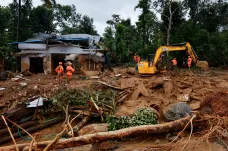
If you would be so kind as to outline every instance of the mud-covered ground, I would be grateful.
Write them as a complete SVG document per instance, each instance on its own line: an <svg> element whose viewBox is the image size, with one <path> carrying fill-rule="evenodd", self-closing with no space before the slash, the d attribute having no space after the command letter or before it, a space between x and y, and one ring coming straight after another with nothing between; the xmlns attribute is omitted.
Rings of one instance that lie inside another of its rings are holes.
<svg viewBox="0 0 228 151"><path fill-rule="evenodd" d="M50 75L38 74L24 77L30 80L23 80L13 81L9 78L6 82L0 81L0 88L7 88L0 91L0 107L1 113L15 107L16 103L26 102L31 97L39 95L50 98L57 90L63 87L69 89L86 86L98 80L104 81L114 86L119 87L123 86L122 82L127 78L132 78L132 82L134 82L136 87L138 83L143 83L148 92L149 96L139 95L137 99L133 99L132 93L134 92L136 88L132 87L126 90L131 94L120 103L115 114L117 116L128 115L132 115L137 109L145 107L152 107L158 110L162 116L162 110L170 104L178 102L180 97L188 93L189 99L185 101L191 106L193 110L198 110L201 101L210 96L218 92L223 92L228 93L228 70L212 70L204 72L205 71L191 71L185 70L178 72L173 71L167 73L150 76L142 77L138 75L130 74L129 73L126 68L115 68L113 72L106 72L97 79L87 79L78 75L74 75L69 85L66 83L66 79L64 79L64 84L59 85L55 75ZM164 136L150 136L145 138L130 138L129 140L109 142L104 142L104 144L100 144L97 148L104 146L113 145L113 150L152 150L149 146L168 143ZM56 125L47 129L39 131L40 135L40 141L51 140L56 137L54 136L61 131L61 124ZM190 141L184 150L210 150L209 148L216 151L224 148L215 144L208 145L207 143L201 143L196 149L190 145L194 139ZM153 87L153 83L155 83L160 79L171 82L172 83L164 87L159 86ZM95 150L89 145L78 147L71 150ZM181 150L181 147L185 144L177 144L172 150ZM16 142L21 143L30 142L19 138ZM116 77L115 74L121 74L121 77ZM186 134L186 142L188 138L188 134ZM4 144L9 146L10 143Z"/></svg>

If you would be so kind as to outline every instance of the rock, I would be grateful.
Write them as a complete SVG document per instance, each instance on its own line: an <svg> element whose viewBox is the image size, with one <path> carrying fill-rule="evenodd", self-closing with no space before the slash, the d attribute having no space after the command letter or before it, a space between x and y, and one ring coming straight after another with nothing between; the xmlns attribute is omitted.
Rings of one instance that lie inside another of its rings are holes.
<svg viewBox="0 0 228 151"><path fill-rule="evenodd" d="M160 144L160 140L158 139L156 139L155 142L156 144Z"/></svg>
<svg viewBox="0 0 228 151"><path fill-rule="evenodd" d="M157 79L153 79L151 82L151 87L154 88L155 88L164 84L164 82L165 82L163 78L155 78Z"/></svg>
<svg viewBox="0 0 228 151"><path fill-rule="evenodd" d="M192 91L192 88L186 88L188 89L184 89L182 92L182 94L177 95L177 101L180 102L186 102L190 101L190 95Z"/></svg>
<svg viewBox="0 0 228 151"><path fill-rule="evenodd" d="M136 69L134 67L131 67L127 68L126 74L127 73L133 75L137 74L136 73Z"/></svg>
<svg viewBox="0 0 228 151"><path fill-rule="evenodd" d="M132 100L137 100L137 99L140 93L141 94L145 96L149 96L148 90L146 89L143 83L140 83L136 88L132 95Z"/></svg>
<svg viewBox="0 0 228 151"><path fill-rule="evenodd" d="M121 81L121 88L123 89L135 87L135 78L127 78L119 80Z"/></svg>
<svg viewBox="0 0 228 151"><path fill-rule="evenodd" d="M168 95L170 95L172 93L173 87L173 83L169 80L167 81L165 81L163 85L163 89L165 94Z"/></svg>
<svg viewBox="0 0 228 151"><path fill-rule="evenodd" d="M32 88L32 89L37 90L38 89L38 85L37 85Z"/></svg>
<svg viewBox="0 0 228 151"><path fill-rule="evenodd" d="M178 94L177 97L177 101L180 102L189 102L190 100L190 98L188 94Z"/></svg>
<svg viewBox="0 0 228 151"><path fill-rule="evenodd" d="M189 105L183 102L177 102L179 103L175 103L170 105L163 109L163 114L165 118L167 121L171 121L178 120L178 119L186 117L187 115L191 115L191 111L192 111Z"/></svg>
<svg viewBox="0 0 228 151"><path fill-rule="evenodd" d="M204 70L207 71L209 70L209 67L208 62L204 61L197 61L196 66L199 67Z"/></svg>
<svg viewBox="0 0 228 151"><path fill-rule="evenodd" d="M20 78L10 78L12 79L10 80L15 82L20 80Z"/></svg>
<svg viewBox="0 0 228 151"><path fill-rule="evenodd" d="M20 83L20 86L24 87L27 86L27 83Z"/></svg>
<svg viewBox="0 0 228 151"><path fill-rule="evenodd" d="M104 123L105 124L91 124L84 127L80 130L79 129L78 134L79 136L89 134L100 132L107 132L108 130L108 124Z"/></svg>
<svg viewBox="0 0 228 151"><path fill-rule="evenodd" d="M196 110L200 108L200 102L196 102L194 103L190 103L190 106L192 110Z"/></svg>

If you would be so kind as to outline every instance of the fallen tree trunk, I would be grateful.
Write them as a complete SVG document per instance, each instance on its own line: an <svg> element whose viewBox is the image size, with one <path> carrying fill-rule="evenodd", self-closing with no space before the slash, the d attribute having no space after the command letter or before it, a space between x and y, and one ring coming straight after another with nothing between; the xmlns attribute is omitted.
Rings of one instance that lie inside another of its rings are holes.
<svg viewBox="0 0 228 151"><path fill-rule="evenodd" d="M59 123L60 122L64 120L62 119L57 119L50 121L36 126L28 128L25 130L29 133L35 132L37 131L45 128L52 125ZM0 139L0 144L2 144L8 142L12 140L10 136L6 136L8 137L4 137ZM26 132L25 132L21 130L20 131L20 135L18 132L14 133L13 132L13 137L15 138L20 137L21 134L22 136L27 135Z"/></svg>
<svg viewBox="0 0 228 151"><path fill-rule="evenodd" d="M21 124L17 124L23 128L27 128L38 124L38 122L36 121L29 121ZM1 139L4 135L8 134L6 135L10 134L9 133L7 128L3 129L1 129L0 132ZM15 127L10 127L11 132L16 132L17 131L17 127L13 126Z"/></svg>
<svg viewBox="0 0 228 151"><path fill-rule="evenodd" d="M181 130L184 128L191 118L190 116L186 117L178 120L163 124L151 125L145 125L136 127L132 127L119 130L106 132L102 132L86 135L81 136L67 139L60 140L54 145L53 146L54 149L61 149L79 146L94 143L96 143L109 140L119 140L123 138L135 136L139 136L155 134L159 134L172 132L176 132ZM45 142L34 143L33 147L34 145L38 149L42 149L46 147L47 145L51 143L51 141L43 141ZM10 151L15 150L15 146L11 145L13 146L10 146L0 147L0 151ZM22 150L31 144L19 144L18 147L21 151Z"/></svg>

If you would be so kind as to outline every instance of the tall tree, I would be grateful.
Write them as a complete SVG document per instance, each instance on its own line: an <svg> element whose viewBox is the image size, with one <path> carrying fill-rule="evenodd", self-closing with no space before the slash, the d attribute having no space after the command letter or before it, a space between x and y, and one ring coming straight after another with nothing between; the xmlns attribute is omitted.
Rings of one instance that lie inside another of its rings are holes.
<svg viewBox="0 0 228 151"><path fill-rule="evenodd" d="M60 27L60 33L65 34L79 33L79 26L81 18L81 14L76 12L76 8L75 5L63 5L57 4L54 11L55 15L55 19L57 22L57 26Z"/></svg>
<svg viewBox="0 0 228 151"><path fill-rule="evenodd" d="M23 1L25 5L29 5L32 6L32 0L19 0L18 5L18 13L17 11L18 16L17 31L17 40L19 40L19 37L18 37L20 33L19 34L20 27L21 15L21 11L22 3ZM56 1L54 0L40 0L43 1L45 5L49 8L53 5L51 4L55 5L56 3ZM17 3L17 0L13 0L13 3Z"/></svg>
<svg viewBox="0 0 228 151"><path fill-rule="evenodd" d="M146 19L149 14L151 13L150 9L151 5L150 7L151 0L139 0L139 4L138 2L137 6L135 6L135 9L141 9L142 11L142 12L139 16L139 23L140 21L142 25L142 29L143 35L142 34L143 40L143 49L145 49L145 45L147 40L146 39L146 23L147 19Z"/></svg>
<svg viewBox="0 0 228 151"><path fill-rule="evenodd" d="M87 34L96 35L98 35L97 30L96 32L95 27L93 23L93 18L88 17L90 16L84 15L80 21L79 28L79 32Z"/></svg>
<svg viewBox="0 0 228 151"><path fill-rule="evenodd" d="M186 5L186 1L182 1L168 0L153 0L153 3L152 7L155 12L160 13L163 21L168 21L166 26L162 26L166 28L166 44L169 45L170 43L170 36L172 28L172 26L175 21L176 18L177 20L177 21L181 19L181 17L183 17L182 7Z"/></svg>
<svg viewBox="0 0 228 151"><path fill-rule="evenodd" d="M46 33L50 33L54 32L55 28L54 23L53 25L54 18L53 9L49 9L44 6L38 6L34 8L33 9L30 14L30 18L31 26L32 33L36 33L41 32Z"/></svg>
<svg viewBox="0 0 228 151"><path fill-rule="evenodd" d="M161 15L162 23L162 30L165 31L166 31L166 44L169 45L170 43L172 31L173 31L179 27L182 23L184 20L184 14L182 8L181 3L176 1L169 0L165 2L163 10Z"/></svg>

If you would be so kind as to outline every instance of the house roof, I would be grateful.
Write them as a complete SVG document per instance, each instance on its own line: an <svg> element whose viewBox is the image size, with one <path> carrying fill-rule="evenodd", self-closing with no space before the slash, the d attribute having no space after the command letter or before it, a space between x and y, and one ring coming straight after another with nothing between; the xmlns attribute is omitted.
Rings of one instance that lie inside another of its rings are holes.
<svg viewBox="0 0 228 151"><path fill-rule="evenodd" d="M51 40L53 41L53 40L57 42L60 41L88 41L89 45L91 45L95 42L96 43L98 43L100 39L100 36L91 35L87 34L73 34L61 35L57 35L41 33L34 33L33 36L33 38L30 38L23 42L12 42L7 44L12 44L29 43L40 43Z"/></svg>

